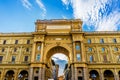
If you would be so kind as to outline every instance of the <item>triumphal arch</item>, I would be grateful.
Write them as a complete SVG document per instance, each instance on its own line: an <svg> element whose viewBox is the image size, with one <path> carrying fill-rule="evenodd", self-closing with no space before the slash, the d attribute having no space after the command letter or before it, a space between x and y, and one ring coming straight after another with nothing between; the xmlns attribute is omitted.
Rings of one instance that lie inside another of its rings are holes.
<svg viewBox="0 0 120 80"><path fill-rule="evenodd" d="M37 20L35 23L35 30L34 32L14 33L0 33L0 80L48 80L52 79L57 80L59 66L55 64L55 63L51 58L51 56L57 53L61 53L67 56L68 58L68 64L66 64L64 71L64 80L120 80L120 33L119 31L111 32L112 31L105 32L101 31L97 32L86 32L82 31L82 21L78 19L73 19L69 20L63 19L55 19L57 20L51 19L53 20Z"/></svg>
<svg viewBox="0 0 120 80"><path fill-rule="evenodd" d="M34 74L32 72L32 71L34 67L39 67L41 73L38 75L41 75L39 79L42 80L46 80L52 76L48 74L50 74L51 64L51 56L57 53L61 53L65 54L68 58L68 63L69 73L72 75L70 79L72 80L76 77L76 73L78 73L72 70L79 65L76 63L77 59L76 58L77 54L79 58L78 60L85 62L85 54L81 52L83 51L84 52L83 46L80 45L83 45L83 38L82 25L82 21L76 19L76 20L45 20L47 21L37 20L36 25L36 30L33 34L34 37L33 42L34 40L33 46L31 60L31 65L30 63L31 70L30 75ZM80 66L81 73L82 73L86 74L86 64L84 63L80 63L79 68ZM36 56L39 55L40 55L40 62L36 62ZM80 78L82 79L83 78L85 79L86 77L81 74ZM32 75L31 78L29 79L32 79Z"/></svg>

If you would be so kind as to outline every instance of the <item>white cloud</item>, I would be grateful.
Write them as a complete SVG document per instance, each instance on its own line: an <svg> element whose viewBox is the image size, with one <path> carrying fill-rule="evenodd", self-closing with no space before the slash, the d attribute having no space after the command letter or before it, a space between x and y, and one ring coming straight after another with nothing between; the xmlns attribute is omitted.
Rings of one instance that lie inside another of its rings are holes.
<svg viewBox="0 0 120 80"><path fill-rule="evenodd" d="M107 10L109 10L108 5L106 8L106 4L111 6L115 4L112 4L113 1L111 0L62 0L62 2L66 5L68 5L68 3L71 4L71 5L73 9L73 14L75 18L78 18L82 20L88 25L93 25L95 26L95 30L100 31L110 31L117 30L117 26L120 25L120 19L119 15L120 17L120 12L117 12L115 9L114 13L112 10L110 14L111 15L106 15ZM116 1L117 3L117 0L113 0ZM105 14L104 16L102 15ZM72 3L69 3L70 2Z"/></svg>
<svg viewBox="0 0 120 80"><path fill-rule="evenodd" d="M63 19L67 19L67 17L63 15L62 16Z"/></svg>
<svg viewBox="0 0 120 80"><path fill-rule="evenodd" d="M36 2L40 8L41 10L42 8L43 12L42 16L44 17L46 14L46 9L44 5L41 0L36 0Z"/></svg>
<svg viewBox="0 0 120 80"><path fill-rule="evenodd" d="M96 30L99 31L116 31L117 30L117 26L120 25L120 13L118 12L114 12L112 13L108 16L104 18L99 22Z"/></svg>
<svg viewBox="0 0 120 80"><path fill-rule="evenodd" d="M21 0L24 7L28 9L31 9L32 5L29 1L30 0Z"/></svg>
<svg viewBox="0 0 120 80"><path fill-rule="evenodd" d="M68 5L69 4L69 0L62 0L63 4Z"/></svg>
<svg viewBox="0 0 120 80"><path fill-rule="evenodd" d="M64 54L58 53L52 56L53 61L54 60L63 60L68 61L68 59Z"/></svg>

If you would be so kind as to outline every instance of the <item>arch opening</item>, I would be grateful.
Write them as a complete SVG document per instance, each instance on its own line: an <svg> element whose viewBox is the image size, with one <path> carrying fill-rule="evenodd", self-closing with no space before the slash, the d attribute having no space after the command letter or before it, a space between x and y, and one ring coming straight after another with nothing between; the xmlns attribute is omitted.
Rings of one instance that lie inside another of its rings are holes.
<svg viewBox="0 0 120 80"><path fill-rule="evenodd" d="M104 71L104 79L107 80L114 80L114 75L112 71L108 70Z"/></svg>
<svg viewBox="0 0 120 80"><path fill-rule="evenodd" d="M118 72L119 78L120 80L120 71Z"/></svg>
<svg viewBox="0 0 120 80"><path fill-rule="evenodd" d="M6 72L5 76L5 80L13 80L14 78L14 74L15 74L13 70L10 70Z"/></svg>
<svg viewBox="0 0 120 80"><path fill-rule="evenodd" d="M64 73L64 71L68 68L70 61L70 56L69 51L65 48L60 46L56 46L56 47L51 48L48 52L46 56L46 63L48 63L48 66L52 68L52 73L54 80L57 80L58 77L63 77ZM51 64L52 62L52 66Z"/></svg>
<svg viewBox="0 0 120 80"><path fill-rule="evenodd" d="M101 80L99 78L99 74L96 70L92 70L88 73L90 74L89 78L92 80Z"/></svg>
<svg viewBox="0 0 120 80"><path fill-rule="evenodd" d="M19 74L18 76L18 80L28 80L28 72L26 70L22 70Z"/></svg>

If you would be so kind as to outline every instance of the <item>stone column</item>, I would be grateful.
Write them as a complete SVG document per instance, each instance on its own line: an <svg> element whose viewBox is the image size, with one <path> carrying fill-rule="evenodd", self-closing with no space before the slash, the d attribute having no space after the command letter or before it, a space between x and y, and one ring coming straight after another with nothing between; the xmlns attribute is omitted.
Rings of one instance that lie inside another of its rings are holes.
<svg viewBox="0 0 120 80"><path fill-rule="evenodd" d="M88 80L88 71L86 67L85 68L84 66L83 71L84 80Z"/></svg>
<svg viewBox="0 0 120 80"><path fill-rule="evenodd" d="M75 80L78 80L77 69L77 67L73 68L75 69Z"/></svg>
<svg viewBox="0 0 120 80"><path fill-rule="evenodd" d="M30 67L29 72L29 80L33 80L33 75L34 77L33 72L33 67Z"/></svg>
<svg viewBox="0 0 120 80"><path fill-rule="evenodd" d="M39 76L38 74L39 79L37 80L42 80L42 71L40 66L39 71Z"/></svg>
<svg viewBox="0 0 120 80"><path fill-rule="evenodd" d="M104 74L101 68L100 70L100 80L104 80Z"/></svg>

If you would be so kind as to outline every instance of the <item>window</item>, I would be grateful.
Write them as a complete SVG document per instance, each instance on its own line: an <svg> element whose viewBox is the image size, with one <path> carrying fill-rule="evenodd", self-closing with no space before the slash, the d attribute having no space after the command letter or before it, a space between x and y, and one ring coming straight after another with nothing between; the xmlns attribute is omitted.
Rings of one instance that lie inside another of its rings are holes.
<svg viewBox="0 0 120 80"><path fill-rule="evenodd" d="M15 40L15 44L18 44L18 40Z"/></svg>
<svg viewBox="0 0 120 80"><path fill-rule="evenodd" d="M116 39L114 37L113 42L113 43L117 43Z"/></svg>
<svg viewBox="0 0 120 80"><path fill-rule="evenodd" d="M38 45L37 50L40 50L41 48L41 46L39 46Z"/></svg>
<svg viewBox="0 0 120 80"><path fill-rule="evenodd" d="M100 49L103 51L101 52L105 52L105 48Z"/></svg>
<svg viewBox="0 0 120 80"><path fill-rule="evenodd" d="M105 55L103 55L103 58L104 62L107 62L107 56Z"/></svg>
<svg viewBox="0 0 120 80"><path fill-rule="evenodd" d="M78 45L76 45L76 50L80 50L80 46Z"/></svg>
<svg viewBox="0 0 120 80"><path fill-rule="evenodd" d="M120 62L120 55L117 56L118 62Z"/></svg>
<svg viewBox="0 0 120 80"><path fill-rule="evenodd" d="M102 39L100 39L100 43L104 43L104 40Z"/></svg>
<svg viewBox="0 0 120 80"><path fill-rule="evenodd" d="M91 43L91 39L88 39L87 43L88 41L89 45Z"/></svg>
<svg viewBox="0 0 120 80"><path fill-rule="evenodd" d="M24 61L28 61L28 56L25 56L24 59Z"/></svg>
<svg viewBox="0 0 120 80"><path fill-rule="evenodd" d="M30 40L27 40L27 44L30 44Z"/></svg>
<svg viewBox="0 0 120 80"><path fill-rule="evenodd" d="M18 51L17 50L17 48L14 48L14 52Z"/></svg>
<svg viewBox="0 0 120 80"><path fill-rule="evenodd" d="M92 48L89 47L88 50L90 53L92 50Z"/></svg>
<svg viewBox="0 0 120 80"><path fill-rule="evenodd" d="M12 62L15 62L16 56L12 56Z"/></svg>
<svg viewBox="0 0 120 80"><path fill-rule="evenodd" d="M93 62L94 58L93 60L93 55L91 55L89 59L90 59L90 62Z"/></svg>
<svg viewBox="0 0 120 80"><path fill-rule="evenodd" d="M77 59L77 61L81 61L81 57L80 53L77 53L76 57Z"/></svg>
<svg viewBox="0 0 120 80"><path fill-rule="evenodd" d="M118 48L116 47L115 46L114 51L118 51Z"/></svg>
<svg viewBox="0 0 120 80"><path fill-rule="evenodd" d="M5 41L4 39L3 44L6 44L6 40Z"/></svg>
<svg viewBox="0 0 120 80"><path fill-rule="evenodd" d="M6 51L4 50L6 49L2 48L2 52Z"/></svg>
<svg viewBox="0 0 120 80"><path fill-rule="evenodd" d="M37 54L36 59L36 61L39 61L40 59L40 54Z"/></svg>
<svg viewBox="0 0 120 80"><path fill-rule="evenodd" d="M26 48L26 52L29 52L29 48Z"/></svg>
<svg viewBox="0 0 120 80"><path fill-rule="evenodd" d="M2 62L3 56L0 56L0 62Z"/></svg>

